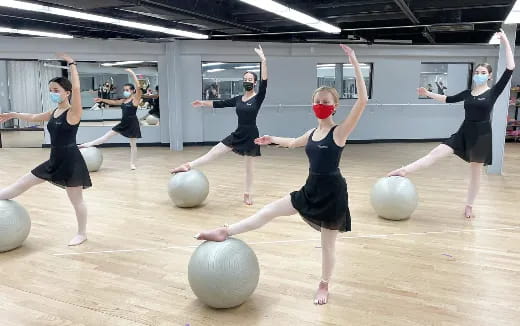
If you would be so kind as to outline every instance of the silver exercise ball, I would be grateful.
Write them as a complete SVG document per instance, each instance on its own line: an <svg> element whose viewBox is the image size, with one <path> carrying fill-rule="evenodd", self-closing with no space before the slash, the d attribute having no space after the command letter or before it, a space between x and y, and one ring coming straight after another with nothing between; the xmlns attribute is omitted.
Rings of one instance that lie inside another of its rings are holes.
<svg viewBox="0 0 520 326"><path fill-rule="evenodd" d="M415 186L408 178L397 176L392 176L379 179L374 185L371 192L371 203L374 209L379 216L385 219L394 220L403 220L409 218L410 216L416 208L418 203L418 197Z"/></svg>
<svg viewBox="0 0 520 326"><path fill-rule="evenodd" d="M258 284L260 271L258 261L256 256L252 249L245 243L238 239L230 238L222 242L207 241L201 244L194 252L189 262L188 269L188 277L191 288L199 300L211 307L216 308L229 308L237 306L246 301L254 291Z"/></svg>
<svg viewBox="0 0 520 326"><path fill-rule="evenodd" d="M152 125L157 125L159 122L159 118L153 115L148 115L146 118L146 120L147 124Z"/></svg>
<svg viewBox="0 0 520 326"><path fill-rule="evenodd" d="M198 206L207 198L209 191L209 184L208 180L204 174L198 170L193 169L187 172L180 172L171 177L168 186L168 192L171 199L176 206L185 208Z"/></svg>
<svg viewBox="0 0 520 326"><path fill-rule="evenodd" d="M12 200L0 200L0 252L5 252L20 247L28 236L31 228L31 221L28 212L18 203Z"/></svg>
<svg viewBox="0 0 520 326"><path fill-rule="evenodd" d="M80 151L86 163L89 172L95 172L99 170L101 166L103 161L103 157L102 153L98 148L94 147L87 147L89 148L84 148L80 149Z"/></svg>

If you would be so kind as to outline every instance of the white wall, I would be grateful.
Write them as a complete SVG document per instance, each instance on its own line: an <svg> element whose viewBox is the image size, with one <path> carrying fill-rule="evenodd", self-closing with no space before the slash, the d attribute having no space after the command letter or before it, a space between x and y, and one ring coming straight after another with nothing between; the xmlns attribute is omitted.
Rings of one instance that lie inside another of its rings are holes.
<svg viewBox="0 0 520 326"><path fill-rule="evenodd" d="M396 139L423 139L446 138L458 128L464 116L462 105L447 105L437 104L430 100L419 100L415 91L419 84L421 62L489 62L495 65L499 49L492 46L356 46L356 52L360 61L374 63L372 100L351 138L353 140ZM316 122L310 107L310 98L313 90L317 87L316 70L316 63L331 63L348 62L339 47L331 45L301 44L281 44L265 43L263 47L268 60L269 81L266 99L258 118L260 133L284 136L296 136L315 126ZM184 142L204 142L220 140L236 128L237 120L233 109L192 109L190 102L201 97L201 61L244 62L255 62L257 57L253 50L257 43L218 41L178 41L179 46L183 80L181 87L181 104ZM341 107L336 115L336 120L340 121L346 116L354 100L341 100ZM463 90L450 89L450 94ZM300 105L303 107L286 107L289 105ZM453 85L460 85L459 81L454 81Z"/></svg>

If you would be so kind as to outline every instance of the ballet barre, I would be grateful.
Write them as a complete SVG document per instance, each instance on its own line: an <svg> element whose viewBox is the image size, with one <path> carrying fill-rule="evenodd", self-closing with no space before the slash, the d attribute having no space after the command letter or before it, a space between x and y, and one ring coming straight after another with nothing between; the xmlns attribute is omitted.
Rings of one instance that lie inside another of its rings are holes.
<svg viewBox="0 0 520 326"><path fill-rule="evenodd" d="M67 66L60 66L46 63L42 64L46 67L60 69L68 70L71 69Z"/></svg>

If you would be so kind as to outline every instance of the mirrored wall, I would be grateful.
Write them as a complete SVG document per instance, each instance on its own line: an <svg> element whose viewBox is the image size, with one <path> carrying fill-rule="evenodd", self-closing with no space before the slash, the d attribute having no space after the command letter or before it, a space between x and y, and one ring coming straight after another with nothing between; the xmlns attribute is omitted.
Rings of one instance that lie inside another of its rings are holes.
<svg viewBox="0 0 520 326"><path fill-rule="evenodd" d="M224 62L202 62L202 99L207 100L211 100L226 99L234 97L243 93L243 75L247 72L255 72L260 79L260 72L261 68L259 62L238 63Z"/></svg>

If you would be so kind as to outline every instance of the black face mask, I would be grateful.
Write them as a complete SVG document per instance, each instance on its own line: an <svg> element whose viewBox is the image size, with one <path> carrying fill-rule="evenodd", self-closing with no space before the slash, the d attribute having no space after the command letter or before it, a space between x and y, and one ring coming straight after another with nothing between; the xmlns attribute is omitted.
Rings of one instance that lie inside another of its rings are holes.
<svg viewBox="0 0 520 326"><path fill-rule="evenodd" d="M253 90L254 84L255 83L249 82L243 82L243 86L246 91L250 91Z"/></svg>

